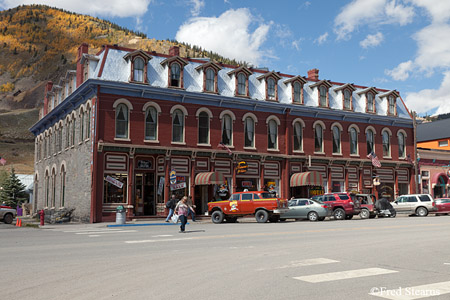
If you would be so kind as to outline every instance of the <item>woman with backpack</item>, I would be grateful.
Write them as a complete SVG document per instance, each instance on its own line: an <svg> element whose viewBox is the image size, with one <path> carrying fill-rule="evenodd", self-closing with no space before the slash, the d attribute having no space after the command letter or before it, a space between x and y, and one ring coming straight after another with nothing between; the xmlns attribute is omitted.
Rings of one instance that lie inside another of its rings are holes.
<svg viewBox="0 0 450 300"><path fill-rule="evenodd" d="M176 198L175 194L172 194L172 198L166 203L166 208L170 209L169 210L169 213L165 221L165 222L169 222L169 221L173 214L177 203L179 201Z"/></svg>

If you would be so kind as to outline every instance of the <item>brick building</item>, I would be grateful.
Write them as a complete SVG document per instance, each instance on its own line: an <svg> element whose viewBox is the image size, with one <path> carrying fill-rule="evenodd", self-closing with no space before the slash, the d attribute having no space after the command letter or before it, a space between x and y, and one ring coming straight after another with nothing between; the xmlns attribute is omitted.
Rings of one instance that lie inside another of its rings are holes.
<svg viewBox="0 0 450 300"><path fill-rule="evenodd" d="M398 92L320 79L318 69L309 70L306 77L242 66L231 66L207 60L180 57L178 47L171 47L169 55L107 45L97 54L88 54L88 44L81 44L78 53L77 70L69 72L57 85L47 84L41 119L30 129L36 135L35 209L46 208L73 207L75 217L83 221L98 222L113 220L117 205L126 205L128 217L165 215L165 202L173 192L193 196L198 214L205 214L209 200L225 197L234 191L266 189L284 198L309 196L325 192L356 190L367 193L387 190L393 196L412 192L415 185L413 167L408 155L414 160L414 138L413 121ZM375 169L366 154L373 152L377 154L382 166ZM322 177L324 185L319 187L309 184L308 175ZM380 180L379 190L374 188L373 179L376 175ZM306 180L295 180L302 175Z"/></svg>

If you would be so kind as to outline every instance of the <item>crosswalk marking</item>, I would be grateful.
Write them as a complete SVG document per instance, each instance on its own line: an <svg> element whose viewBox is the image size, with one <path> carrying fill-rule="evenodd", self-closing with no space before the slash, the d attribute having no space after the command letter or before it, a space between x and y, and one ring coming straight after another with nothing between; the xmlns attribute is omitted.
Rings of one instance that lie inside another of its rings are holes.
<svg viewBox="0 0 450 300"><path fill-rule="evenodd" d="M258 271L275 270L279 269L292 268L299 267L316 265L333 263L337 263L340 261L324 258L314 258L310 259L306 259L297 261L292 261L290 264L267 269L265 268L258 269Z"/></svg>
<svg viewBox="0 0 450 300"><path fill-rule="evenodd" d="M297 277L293 277L295 279L312 283L316 283L323 282L338 280L355 278L386 274L395 273L399 271L377 268L367 268L363 269L352 270L337 272L327 273L312 275Z"/></svg>
<svg viewBox="0 0 450 300"><path fill-rule="evenodd" d="M74 234L80 235L97 234L108 234L117 233L121 233L138 232L135 230L123 230L119 231L104 231L86 232L78 232Z"/></svg>
<svg viewBox="0 0 450 300"><path fill-rule="evenodd" d="M443 282L430 284L411 287L392 289L393 290L388 290L380 288L376 288L375 292L373 287L372 291L369 295L377 296L382 298L394 300L410 300L419 299L442 295L450 293L450 281L446 281L448 282Z"/></svg>
<svg viewBox="0 0 450 300"><path fill-rule="evenodd" d="M185 240L190 240L193 238L175 238L173 239L164 239L146 240L141 240L129 241L125 241L125 243L132 244L143 243L147 243L164 242L176 241Z"/></svg>

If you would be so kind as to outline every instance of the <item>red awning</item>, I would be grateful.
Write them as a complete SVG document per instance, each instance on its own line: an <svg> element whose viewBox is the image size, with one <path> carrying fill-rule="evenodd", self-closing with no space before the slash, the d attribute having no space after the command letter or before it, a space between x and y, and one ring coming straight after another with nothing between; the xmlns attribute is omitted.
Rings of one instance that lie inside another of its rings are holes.
<svg viewBox="0 0 450 300"><path fill-rule="evenodd" d="M290 181L290 185L291 187L302 186L323 186L323 180L322 175L318 172L312 171L310 172L296 173L292 175Z"/></svg>
<svg viewBox="0 0 450 300"><path fill-rule="evenodd" d="M222 173L218 172L204 172L196 175L195 180L195 185L201 185L220 184L224 184L226 180L224 175Z"/></svg>

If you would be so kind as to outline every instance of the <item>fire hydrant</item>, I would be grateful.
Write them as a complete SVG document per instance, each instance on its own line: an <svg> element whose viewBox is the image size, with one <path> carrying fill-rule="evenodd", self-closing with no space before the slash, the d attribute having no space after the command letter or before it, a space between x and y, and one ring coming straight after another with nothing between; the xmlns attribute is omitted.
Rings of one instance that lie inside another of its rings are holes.
<svg viewBox="0 0 450 300"><path fill-rule="evenodd" d="M40 220L40 226L44 226L44 221L45 213L43 209L40 211L39 210Z"/></svg>

